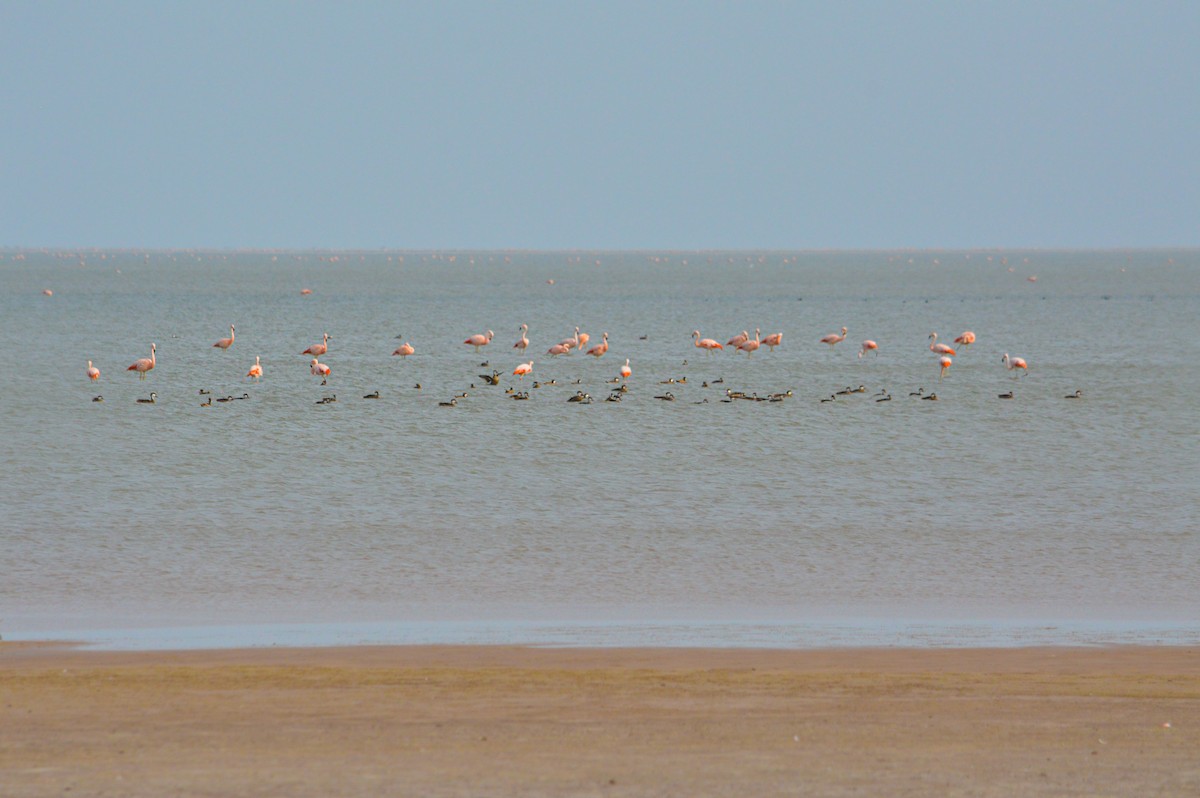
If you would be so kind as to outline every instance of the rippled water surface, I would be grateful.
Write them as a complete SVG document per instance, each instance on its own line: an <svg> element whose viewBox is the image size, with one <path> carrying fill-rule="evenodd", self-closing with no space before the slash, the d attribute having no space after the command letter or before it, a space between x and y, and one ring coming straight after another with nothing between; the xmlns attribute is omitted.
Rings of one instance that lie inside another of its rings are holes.
<svg viewBox="0 0 1200 798"><path fill-rule="evenodd" d="M728 630L771 628L775 643L804 644L806 629L863 630L909 628L972 644L963 622L1005 628L1079 624L1117 640L1168 626L1174 639L1200 640L1200 369L1200 252L1083 253L351 253L25 253L2 253L0 315L4 322L0 632L10 636L153 627L384 623L395 639L452 639L464 623L490 642L538 637L527 629L598 629L618 643L623 629L674 629L656 642L763 642ZM721 341L756 328L785 335L776 351L706 353L690 345L692 329ZM601 359L543 354L576 327L612 346ZM928 333L947 343L969 328L978 342L959 352L942 383ZM332 377L322 388L301 352L328 331ZM622 402L603 402L625 357L634 369ZM155 342L159 366L142 382L124 367L147 354ZM723 401L725 388L757 395L792 392L783 402ZM200 389L250 398L201 409ZM1005 351L1029 361L1028 375L1016 379L1000 362ZM460 342L490 328L496 339L479 354ZM530 357L512 350L521 323L529 324ZM232 322L238 333L228 352L211 347ZM831 349L817 339L844 326L849 337ZM244 378L257 354L265 367L261 384ZM407 360L389 354L404 339L417 349ZM855 356L866 337L879 342L878 355ZM510 372L531 358L534 372L521 383ZM95 385L83 373L90 358L103 372ZM566 402L579 389L597 399L592 405ZM480 380L494 368L505 376L496 388ZM512 401L509 386L530 391L529 401ZM919 389L939 395L936 403L908 396ZM862 384L865 392L819 400ZM456 408L438 406L464 390Z"/></svg>

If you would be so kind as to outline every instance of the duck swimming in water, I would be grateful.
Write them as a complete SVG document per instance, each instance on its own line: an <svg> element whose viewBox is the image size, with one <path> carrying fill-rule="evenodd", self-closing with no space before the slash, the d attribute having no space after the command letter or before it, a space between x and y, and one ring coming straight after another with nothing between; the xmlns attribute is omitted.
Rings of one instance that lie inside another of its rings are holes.
<svg viewBox="0 0 1200 798"><path fill-rule="evenodd" d="M157 395L155 392L151 392L149 398L138 398L136 403L151 404L155 404L156 402Z"/></svg>

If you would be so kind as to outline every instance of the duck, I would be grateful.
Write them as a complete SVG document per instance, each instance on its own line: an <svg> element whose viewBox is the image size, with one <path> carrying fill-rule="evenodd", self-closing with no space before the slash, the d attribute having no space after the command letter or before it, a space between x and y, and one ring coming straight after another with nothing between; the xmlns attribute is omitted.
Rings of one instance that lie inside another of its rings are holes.
<svg viewBox="0 0 1200 798"><path fill-rule="evenodd" d="M938 401L938 397L936 393L930 393L932 394L922 396L921 399L924 400Z"/></svg>
<svg viewBox="0 0 1200 798"><path fill-rule="evenodd" d="M233 401L234 398L230 395L225 396L215 400L220 403L225 403Z"/></svg>
<svg viewBox="0 0 1200 798"><path fill-rule="evenodd" d="M372 393L363 396L364 399L380 399L380 393L378 389Z"/></svg>
<svg viewBox="0 0 1200 798"><path fill-rule="evenodd" d="M836 395L840 396L845 395L849 395L855 391L849 386L848 386L843 389L836 392Z"/></svg>
<svg viewBox="0 0 1200 798"><path fill-rule="evenodd" d="M1014 395L1013 391L1009 391L1005 393L998 394L998 398L1003 399L1013 399Z"/></svg>
<svg viewBox="0 0 1200 798"><path fill-rule="evenodd" d="M723 377L710 381L713 385L722 384L724 383Z"/></svg>
<svg viewBox="0 0 1200 798"><path fill-rule="evenodd" d="M206 395L210 395L211 391L208 389L200 389L199 391L199 395L205 396Z"/></svg>
<svg viewBox="0 0 1200 798"><path fill-rule="evenodd" d="M622 401L622 394L614 392L607 397L605 401L608 402L618 402Z"/></svg>
<svg viewBox="0 0 1200 798"><path fill-rule="evenodd" d="M591 398L589 395L581 391L577 391L575 395L572 396L567 399L568 402L582 402Z"/></svg>
<svg viewBox="0 0 1200 798"><path fill-rule="evenodd" d="M422 386L419 382L414 385L414 389L418 390L422 390Z"/></svg>
<svg viewBox="0 0 1200 798"><path fill-rule="evenodd" d="M1063 398L1070 399L1078 399L1082 398L1082 391L1078 389L1072 394L1067 395Z"/></svg>
<svg viewBox="0 0 1200 798"><path fill-rule="evenodd" d="M155 404L157 396L156 392L151 392L149 398L138 398L136 403L151 404Z"/></svg>
<svg viewBox="0 0 1200 798"><path fill-rule="evenodd" d="M235 400L246 400L250 398L250 395L244 392L242 396L237 396L231 397Z"/></svg>
<svg viewBox="0 0 1200 798"><path fill-rule="evenodd" d="M654 398L665 401L675 401L675 396L671 392L667 392L663 395L659 395L654 397Z"/></svg>
<svg viewBox="0 0 1200 798"><path fill-rule="evenodd" d="M884 396L880 398L875 399L876 403L891 401L892 397L889 393Z"/></svg>
<svg viewBox="0 0 1200 798"><path fill-rule="evenodd" d="M95 395L97 396L93 397L91 401L94 402L99 403L104 401L104 399L102 395Z"/></svg>
<svg viewBox="0 0 1200 798"><path fill-rule="evenodd" d="M909 396L918 397L922 397L924 393L923 387L917 389L917 391L909 393Z"/></svg>
<svg viewBox="0 0 1200 798"><path fill-rule="evenodd" d="M529 400L529 394L526 390L525 392L519 392L511 394L510 398L514 400Z"/></svg>
<svg viewBox="0 0 1200 798"><path fill-rule="evenodd" d="M452 398L448 401L439 402L439 406L444 407L457 407L457 397Z"/></svg>
<svg viewBox="0 0 1200 798"><path fill-rule="evenodd" d="M866 391L865 386L860 384L857 388L851 389L850 393L865 393Z"/></svg>
<svg viewBox="0 0 1200 798"><path fill-rule="evenodd" d="M337 402L336 394L326 397L324 397L315 404L328 404Z"/></svg>
<svg viewBox="0 0 1200 798"><path fill-rule="evenodd" d="M204 408L212 406L212 398L210 394L205 402L201 403L200 407Z"/></svg>
<svg viewBox="0 0 1200 798"><path fill-rule="evenodd" d="M500 373L494 369L492 375L479 375L488 385L498 385L500 381Z"/></svg>
<svg viewBox="0 0 1200 798"><path fill-rule="evenodd" d="M827 398L822 398L820 403L835 402L836 400L836 395L831 395Z"/></svg>

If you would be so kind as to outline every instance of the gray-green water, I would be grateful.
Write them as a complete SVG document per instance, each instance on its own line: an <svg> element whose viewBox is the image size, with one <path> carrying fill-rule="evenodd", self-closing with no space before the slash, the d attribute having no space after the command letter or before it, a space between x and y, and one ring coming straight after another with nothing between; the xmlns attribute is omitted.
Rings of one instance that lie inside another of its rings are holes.
<svg viewBox="0 0 1200 798"><path fill-rule="evenodd" d="M1200 639L1200 401L1200 252L958 253L419 253L7 253L0 263L0 314L4 327L0 500L0 632L11 638L73 634L112 640L131 627L258 626L265 641L284 624L312 624L307 641L341 640L354 623L377 623L362 639L782 644L889 641L895 629L966 644L1028 639L1055 641L1114 639ZM785 335L775 352L706 354L692 346L692 329L720 341L754 328ZM543 354L577 326L611 345L603 359ZM941 384L928 333L947 343L969 328L979 341L958 354ZM329 331L331 380L322 388L300 352ZM782 402L723 401L725 390L794 393ZM621 403L603 402L625 357L634 369ZM143 382L124 368L157 344L158 367ZM1028 375L1015 379L1000 361L1005 351L1029 361ZM201 408L201 389L251 398ZM461 341L490 328L497 336L479 355ZM238 336L228 352L211 347L233 322ZM849 337L831 349L817 339L846 326ZM821 404L820 398L862 383L867 391ZM244 377L258 354L266 374L259 384ZM856 357L865 338L879 342L878 356ZM509 375L530 358L535 369L522 383ZM407 360L390 354L403 339L417 349ZM529 356L511 348L528 323ZM565 401L579 389L598 400L590 405ZM103 373L95 385L84 374L89 358ZM470 394L454 409L438 406L462 390ZM497 388L481 381L493 368L505 375ZM530 391L529 401L511 400L509 385ZM922 387L937 403L908 396ZM213 645L246 638L230 631Z"/></svg>

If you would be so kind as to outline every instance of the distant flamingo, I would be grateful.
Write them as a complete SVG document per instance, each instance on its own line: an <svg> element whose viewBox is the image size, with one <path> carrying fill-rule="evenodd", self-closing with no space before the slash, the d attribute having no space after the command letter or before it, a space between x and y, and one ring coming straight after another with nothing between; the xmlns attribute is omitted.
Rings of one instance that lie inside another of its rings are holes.
<svg viewBox="0 0 1200 798"><path fill-rule="evenodd" d="M523 353L524 353L529 344L529 340L526 334L528 330L528 324L523 324L520 326L521 336L513 346L513 348L517 348Z"/></svg>
<svg viewBox="0 0 1200 798"><path fill-rule="evenodd" d="M589 334L580 332L577 336L578 340L577 348L581 351L583 351L590 339Z"/></svg>
<svg viewBox="0 0 1200 798"><path fill-rule="evenodd" d="M842 327L840 335L836 334L829 334L821 338L819 342L832 346L846 339L847 327Z"/></svg>
<svg viewBox="0 0 1200 798"><path fill-rule="evenodd" d="M398 347L392 354L394 356L406 357L413 354L415 351L414 347L409 343L405 342Z"/></svg>
<svg viewBox="0 0 1200 798"><path fill-rule="evenodd" d="M770 335L762 339L761 344L766 346L773 352L774 347L782 344L782 332L778 332Z"/></svg>
<svg viewBox="0 0 1200 798"><path fill-rule="evenodd" d="M312 289L308 288L303 288L300 293L304 296L310 295L313 293Z"/></svg>
<svg viewBox="0 0 1200 798"><path fill-rule="evenodd" d="M263 370L260 361L260 356L256 355L256 363L251 367L246 376L248 377L252 377L257 380L263 376Z"/></svg>
<svg viewBox="0 0 1200 798"><path fill-rule="evenodd" d="M628 379L631 375L630 360L627 358L624 365L620 369L620 376L625 379Z"/></svg>
<svg viewBox="0 0 1200 798"><path fill-rule="evenodd" d="M89 379L94 382L98 380L100 376L100 372L99 369L93 366L91 361L89 359L86 373Z"/></svg>
<svg viewBox="0 0 1200 798"><path fill-rule="evenodd" d="M951 366L953 362L951 358L947 356L943 356L939 358L939 363L941 370L939 377L939 384L946 373Z"/></svg>
<svg viewBox="0 0 1200 798"><path fill-rule="evenodd" d="M514 369L513 374L523 380L524 375L532 372L533 362L532 360L526 363L520 364Z"/></svg>
<svg viewBox="0 0 1200 798"><path fill-rule="evenodd" d="M877 357L878 353L878 344L873 340L868 339L863 341L858 356L860 359L869 351L874 351Z"/></svg>
<svg viewBox="0 0 1200 798"><path fill-rule="evenodd" d="M547 354L553 357L564 354L568 354L570 350L570 346L566 343L560 343L554 345L547 350Z"/></svg>
<svg viewBox="0 0 1200 798"><path fill-rule="evenodd" d="M929 348L930 351L939 355L948 355L952 356L956 355L956 351L950 347L944 344L937 343L937 332L931 332L929 338L931 341Z"/></svg>
<svg viewBox="0 0 1200 798"><path fill-rule="evenodd" d="M970 346L970 345L975 343L976 339L976 335L971 331L964 331L961 335L955 338L955 343L959 344L964 347Z"/></svg>
<svg viewBox="0 0 1200 798"><path fill-rule="evenodd" d="M608 333L604 332L602 336L602 342L590 348L585 354L599 358L607 352L609 347L608 342Z"/></svg>
<svg viewBox="0 0 1200 798"><path fill-rule="evenodd" d="M139 375L139 379L144 379L147 372L156 368L156 346L153 342L151 345L151 354L149 358L140 358L127 368L127 370L137 371Z"/></svg>
<svg viewBox="0 0 1200 798"><path fill-rule="evenodd" d="M1010 358L1009 354L1005 353L1002 358L1002 361L1008 370L1012 371L1016 369L1021 369L1023 375L1028 373L1028 367L1026 362L1023 358L1017 357Z"/></svg>
<svg viewBox="0 0 1200 798"><path fill-rule="evenodd" d="M578 349L580 345L580 336L579 327L576 325L574 335L559 342L559 345L565 347L568 352L573 348Z"/></svg>
<svg viewBox="0 0 1200 798"><path fill-rule="evenodd" d="M329 338L329 333L324 333L322 343L312 345L300 354L310 354L315 358L326 354L328 349L327 345Z"/></svg>
<svg viewBox="0 0 1200 798"><path fill-rule="evenodd" d="M694 341L694 347L705 349L706 355L710 355L714 349L723 349L723 346L715 340L710 338L701 338L699 330L695 330L692 334Z"/></svg>
<svg viewBox="0 0 1200 798"><path fill-rule="evenodd" d="M323 378L328 377L331 373L330 367L325 364L319 362L315 356L310 363L310 373L314 376L319 376Z"/></svg>
<svg viewBox="0 0 1200 798"><path fill-rule="evenodd" d="M213 347L227 350L234 342L235 338L234 334L235 328L233 324L231 324L230 331L230 336L227 338L223 338L214 343Z"/></svg>
<svg viewBox="0 0 1200 798"><path fill-rule="evenodd" d="M761 344L760 333L761 335L761 330L756 328L756 334L754 339L749 339L738 346L738 351L743 351L747 353L748 357L758 350Z"/></svg>
<svg viewBox="0 0 1200 798"><path fill-rule="evenodd" d="M740 334L733 337L726 342L725 346L732 347L735 351L746 341L750 339L747 331L743 330Z"/></svg>
<svg viewBox="0 0 1200 798"><path fill-rule="evenodd" d="M480 347L489 344L495 334L489 329L485 334L477 334L469 336L463 343L474 347L476 354L479 351Z"/></svg>

